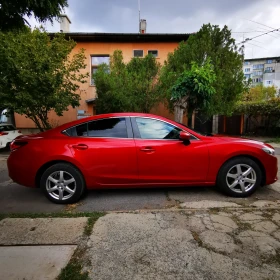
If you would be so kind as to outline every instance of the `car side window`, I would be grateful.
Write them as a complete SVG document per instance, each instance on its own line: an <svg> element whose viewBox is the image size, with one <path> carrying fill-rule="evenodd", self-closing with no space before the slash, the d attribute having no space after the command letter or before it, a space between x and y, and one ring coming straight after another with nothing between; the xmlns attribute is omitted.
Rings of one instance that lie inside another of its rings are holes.
<svg viewBox="0 0 280 280"><path fill-rule="evenodd" d="M179 135L181 131L181 129L177 127L162 121L154 119L146 118L140 118L136 117L135 119L139 130L140 135L142 139L162 139L166 140L175 139L179 139Z"/></svg>
<svg viewBox="0 0 280 280"><path fill-rule="evenodd" d="M121 138L126 138L128 137L127 132L127 130L125 118L106 118L108 119L104 119L87 122L65 130L65 134L70 135L68 136L88 137Z"/></svg>
<svg viewBox="0 0 280 280"><path fill-rule="evenodd" d="M88 125L88 136L91 137L102 137L123 138L128 138L126 125L125 118L107 118L109 119L105 119L89 122Z"/></svg>

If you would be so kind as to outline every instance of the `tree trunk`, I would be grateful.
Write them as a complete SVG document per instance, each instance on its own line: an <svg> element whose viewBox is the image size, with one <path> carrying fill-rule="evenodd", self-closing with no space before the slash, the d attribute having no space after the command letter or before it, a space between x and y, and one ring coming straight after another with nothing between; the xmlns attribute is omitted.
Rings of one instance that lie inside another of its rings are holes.
<svg viewBox="0 0 280 280"><path fill-rule="evenodd" d="M179 123L183 123L183 119L184 113L186 113L187 112L188 102L187 103L188 96L186 96L175 102L174 103L174 120Z"/></svg>
<svg viewBox="0 0 280 280"><path fill-rule="evenodd" d="M182 107L178 105L174 105L174 120L179 123L182 123L183 121L184 109L182 108L180 108Z"/></svg>

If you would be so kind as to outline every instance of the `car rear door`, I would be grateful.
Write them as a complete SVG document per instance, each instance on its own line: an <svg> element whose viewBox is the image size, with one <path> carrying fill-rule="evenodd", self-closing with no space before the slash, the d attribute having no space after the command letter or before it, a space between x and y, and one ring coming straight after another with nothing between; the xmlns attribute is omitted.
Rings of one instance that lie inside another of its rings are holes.
<svg viewBox="0 0 280 280"><path fill-rule="evenodd" d="M90 178L91 185L105 185L108 187L113 186L134 184L138 182L135 142L133 138L131 124L129 118L121 117L113 117L111 118L99 119L81 124L71 129L69 133L72 135L69 145L75 159L79 161Z"/></svg>
<svg viewBox="0 0 280 280"><path fill-rule="evenodd" d="M208 148L206 143L194 137L190 140L190 144L183 143L179 138L179 134L181 129L161 120L151 118L137 117L131 117L135 138L137 153L139 176L139 180L141 184L178 184L205 183L209 165L209 157Z"/></svg>

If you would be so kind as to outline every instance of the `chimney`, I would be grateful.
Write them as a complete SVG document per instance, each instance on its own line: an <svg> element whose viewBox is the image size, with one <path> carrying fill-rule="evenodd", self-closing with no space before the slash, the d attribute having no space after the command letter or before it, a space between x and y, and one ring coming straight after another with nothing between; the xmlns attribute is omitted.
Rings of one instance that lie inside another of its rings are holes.
<svg viewBox="0 0 280 280"><path fill-rule="evenodd" d="M60 32L67 33L70 31L70 26L71 22L67 15L63 14L61 14L60 17Z"/></svg>
<svg viewBox="0 0 280 280"><path fill-rule="evenodd" d="M146 30L147 24L145 19L141 19L140 21L139 32L141 34L145 34L146 32Z"/></svg>

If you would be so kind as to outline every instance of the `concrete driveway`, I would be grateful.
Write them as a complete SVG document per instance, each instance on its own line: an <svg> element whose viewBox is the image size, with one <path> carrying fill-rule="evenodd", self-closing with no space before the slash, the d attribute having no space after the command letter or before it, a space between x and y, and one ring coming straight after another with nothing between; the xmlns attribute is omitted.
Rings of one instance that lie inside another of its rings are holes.
<svg viewBox="0 0 280 280"><path fill-rule="evenodd" d="M226 202L236 203L243 206L246 206L260 200L272 201L280 200L280 183L278 182L273 185L261 188L254 193L251 197L242 199L228 197L221 193L214 187L195 187L177 188L149 189L111 190L89 191L83 199L77 204L71 206L72 210L84 212L101 211L121 211L145 209L160 209L181 208L185 205L199 201ZM40 189L32 189L24 187L12 182L9 177L6 166L6 161L10 151L0 151L0 213L18 213L59 212L65 210L69 206L57 205L49 202L44 196ZM276 148L278 163L280 162L280 148Z"/></svg>

